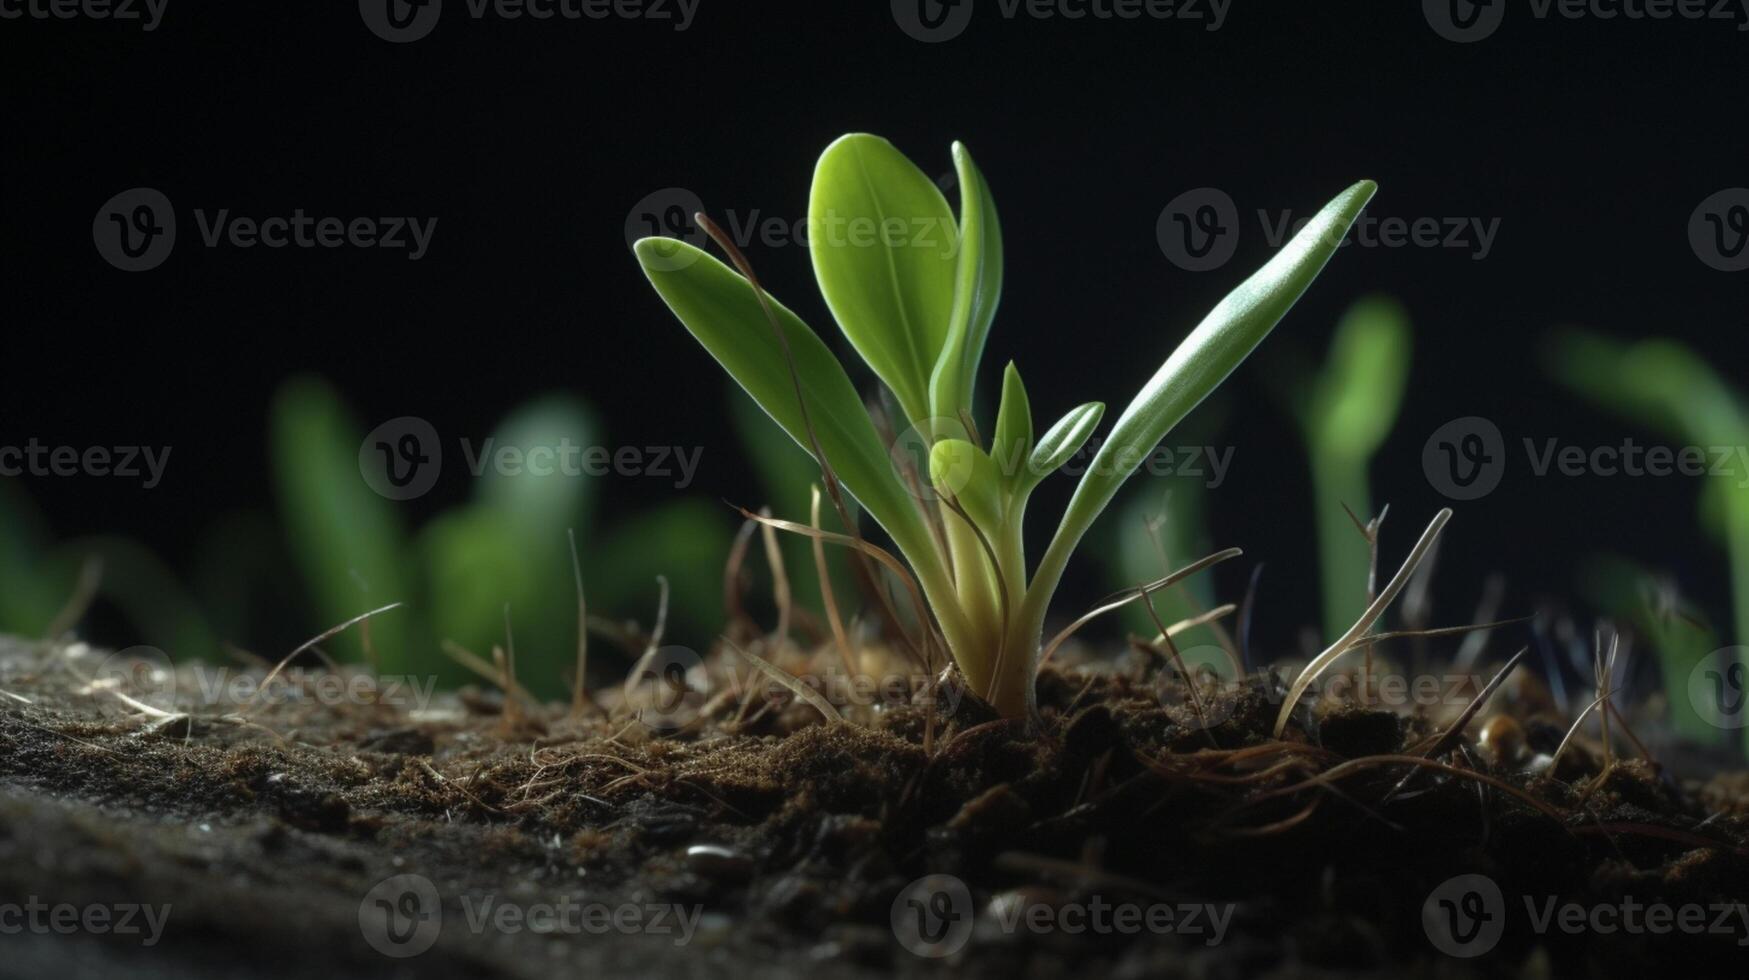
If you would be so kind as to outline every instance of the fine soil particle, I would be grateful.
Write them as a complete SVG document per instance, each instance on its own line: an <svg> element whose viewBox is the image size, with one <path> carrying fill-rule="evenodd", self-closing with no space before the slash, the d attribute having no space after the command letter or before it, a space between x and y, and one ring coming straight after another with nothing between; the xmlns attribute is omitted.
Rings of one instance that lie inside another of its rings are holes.
<svg viewBox="0 0 1749 980"><path fill-rule="evenodd" d="M1641 976L1681 959L1685 976L1745 976L1749 928L1697 935L1531 929L1523 911L1541 902L1731 906L1749 901L1749 775L1686 775L1576 739L1552 776L1537 760L1544 717L1506 718L1483 746L1464 736L1434 762L1403 761L1430 749L1449 720L1323 703L1297 711L1282 740L1271 737L1283 686L1268 674L1222 690L1174 688L1142 669L1052 668L1040 677L1040 716L1031 723L998 720L968 694L935 712L920 704L842 708L844 722L788 697L715 696L722 678L706 679L696 717L679 726L647 725L624 703L577 713L472 688L415 705L290 698L228 707L120 698L99 650L0 644L0 890L41 903L169 905L161 935L27 932L8 937L9 967L27 975L229 977L241 972L333 978L398 975L487 977L926 974L1184 976ZM1453 959L1435 949L1424 913L1450 878L1483 874L1502 891L1510 924L1485 957ZM913 881L931 873L957 877L969 904L963 947L936 961L905 932ZM1106 906L1176 916L1169 928L1071 929L1065 912ZM539 916L568 907L640 911L637 922ZM399 918L409 882L423 882L432 904ZM651 920L657 906L686 910L688 925ZM1219 911L1220 931L1185 912Z"/></svg>

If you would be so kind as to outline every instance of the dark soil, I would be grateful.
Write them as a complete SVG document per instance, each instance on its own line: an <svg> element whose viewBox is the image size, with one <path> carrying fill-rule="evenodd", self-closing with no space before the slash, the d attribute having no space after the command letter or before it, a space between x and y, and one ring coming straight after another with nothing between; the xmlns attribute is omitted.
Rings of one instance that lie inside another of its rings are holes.
<svg viewBox="0 0 1749 980"><path fill-rule="evenodd" d="M144 712L91 685L101 652L0 643L0 902L170 904L162 939L22 932L6 936L0 973L24 976L234 977L248 972L301 977L815 976L961 973L992 976L1644 976L1680 965L1681 976L1749 976L1749 924L1728 935L1537 934L1523 926L1521 894L1581 902L1749 903L1749 775L1682 774L1625 754L1605 768L1600 744L1576 740L1553 777L1527 774L1529 760L1557 744L1569 721L1538 715L1506 689L1495 697L1517 716L1497 723L1491 706L1469 728L1522 735L1480 747L1467 736L1439 754L1444 770L1402 762L1442 733L1431 719L1341 707L1299 711L1282 742L1270 738L1281 682L1263 674L1234 689L1204 692L1205 729L1181 690L1164 698L1135 672L1053 668L1040 678L1041 728L992 720L967 696L951 717L910 705L830 724L808 704L713 697L690 727L659 735L611 704L607 712L507 703L495 690L441 694L416 715L394 705L293 703ZM996 910L1021 901L1060 907L1099 898L1110 903L1233 903L1223 942L1186 934L1097 935L1000 930ZM469 908L488 896L507 903L676 904L703 909L692 936L469 928ZM1469 872L1488 875L1520 911L1492 952L1472 961L1445 956L1428 941L1422 905L1441 882ZM980 911L970 943L943 961L915 956L896 939L890 915L907 884L930 872L962 878ZM430 880L441 900L443 925L431 949L411 959L383 956L364 937L384 922L366 897L381 880L406 873Z"/></svg>

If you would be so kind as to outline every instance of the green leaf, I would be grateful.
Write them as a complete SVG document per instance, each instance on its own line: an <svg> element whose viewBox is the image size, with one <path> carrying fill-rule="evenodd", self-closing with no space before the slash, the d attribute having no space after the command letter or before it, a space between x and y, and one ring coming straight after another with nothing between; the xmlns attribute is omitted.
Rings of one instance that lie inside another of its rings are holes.
<svg viewBox="0 0 1749 980"><path fill-rule="evenodd" d="M949 206L934 182L887 141L864 133L841 136L823 152L815 170L809 205L809 246L818 282L829 309L856 350L894 394L913 425L929 418L929 380L945 343L954 304L958 232Z"/></svg>
<svg viewBox="0 0 1749 980"><path fill-rule="evenodd" d="M1406 313L1398 303L1386 297L1369 297L1351 307L1338 325L1325 371L1318 380L1308 416L1315 452L1338 455L1348 459L1364 460L1376 452L1395 424L1407 384L1410 365L1411 333Z"/></svg>
<svg viewBox="0 0 1749 980"><path fill-rule="evenodd" d="M930 479L937 492L956 501L975 523L988 534L993 535L1002 523L1004 481L995 463L983 450L968 441L956 439L941 439L932 447L929 460Z"/></svg>
<svg viewBox="0 0 1749 980"><path fill-rule="evenodd" d="M362 436L334 391L318 379L303 378L290 381L280 390L273 406L271 446L278 496L291 548L325 626L340 623L372 608L409 599L401 526L389 501L372 490L360 474L359 453ZM372 619L372 643L384 671L402 671L413 662L403 618L387 615ZM329 648L347 651L354 660L362 656L359 629L335 637Z"/></svg>
<svg viewBox="0 0 1749 980"><path fill-rule="evenodd" d="M909 494L902 486L863 405L842 366L811 329L773 298L771 303L788 345L779 341L748 282L719 261L683 242L645 238L633 246L652 284L678 318L743 389L804 449L813 451L788 363L792 355L811 423L827 461L848 490L912 559L921 576L941 570L939 563L928 567L934 548ZM673 260L676 251L689 253L678 263Z"/></svg>
<svg viewBox="0 0 1749 980"><path fill-rule="evenodd" d="M1001 398L991 445L991 455L1007 483L1012 486L1021 484L1033 446L1033 432L1030 403L1016 366L1011 361L1005 369Z"/></svg>
<svg viewBox="0 0 1749 980"><path fill-rule="evenodd" d="M1360 181L1329 203L1258 271L1227 296L1176 349L1125 410L1078 485L1028 592L1029 622L1042 625L1043 607L1056 587L1070 554L1114 494L1172 427L1227 378L1274 327L1315 279L1377 188L1373 181Z"/></svg>
<svg viewBox="0 0 1749 980"><path fill-rule="evenodd" d="M1102 418L1105 407L1101 402L1089 402L1074 408L1048 430L1038 441L1027 464L1025 481L1021 486L1029 490L1070 459L1086 442Z"/></svg>
<svg viewBox="0 0 1749 980"><path fill-rule="evenodd" d="M1000 297L1003 274L1003 252L999 222L988 186L965 146L957 142L952 146L962 199L959 226L960 241L952 309L947 338L930 380L931 410L938 417L953 418L970 409L977 371Z"/></svg>

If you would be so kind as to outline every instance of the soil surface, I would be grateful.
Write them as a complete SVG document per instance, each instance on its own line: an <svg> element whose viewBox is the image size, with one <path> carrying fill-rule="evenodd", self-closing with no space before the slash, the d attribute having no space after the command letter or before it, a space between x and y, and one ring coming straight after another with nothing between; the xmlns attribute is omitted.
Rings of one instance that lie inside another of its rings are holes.
<svg viewBox="0 0 1749 980"><path fill-rule="evenodd" d="M1749 976L1749 775L1661 765L1581 735L1547 767L1567 728L1515 674L1457 738L1441 739L1451 719L1321 704L1298 711L1281 740L1270 737L1284 687L1273 673L1190 693L1135 652L1105 667L1053 666L1042 675L1036 725L1003 722L949 681L936 704L836 705L837 721L777 686L723 685L743 661L725 649L691 671L683 712L659 711L612 690L584 709L509 700L489 685L417 700L312 663L263 696L212 695L184 664L173 676L90 647L1 641L0 654L0 906L40 906L35 927L6 929L4 973L23 976L235 977L242 971L288 977L849 976L909 975L1195 977L1422 976L1639 977L1680 964L1683 976ZM1694 905L1735 915L1711 933L1532 929L1525 899L1583 906ZM1503 918L1504 929L1477 958L1450 956L1435 945L1441 898L1466 916L1458 941ZM56 925L55 906L103 907L116 919L135 905L134 930ZM1448 883L1459 875L1485 875L1505 904L1483 907ZM824 670L837 656L787 650L771 659L791 674ZM267 666L228 667L228 680L259 685Z"/></svg>

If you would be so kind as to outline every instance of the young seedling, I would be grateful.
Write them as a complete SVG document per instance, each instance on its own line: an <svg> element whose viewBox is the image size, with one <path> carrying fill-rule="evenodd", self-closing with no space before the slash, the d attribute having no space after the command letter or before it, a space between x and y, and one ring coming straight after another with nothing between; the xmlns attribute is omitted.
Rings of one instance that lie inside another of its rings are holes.
<svg viewBox="0 0 1749 980"><path fill-rule="evenodd" d="M1393 299L1372 296L1352 306L1338 324L1325 368L1305 385L1298 408L1310 461L1320 558L1325 630L1327 636L1347 627L1369 603L1375 545L1355 522L1370 522L1379 515L1373 511L1368 476L1369 462L1393 427L1403 398L1409 370L1411 339L1406 313Z"/></svg>
<svg viewBox="0 0 1749 980"><path fill-rule="evenodd" d="M810 199L809 246L820 291L845 336L897 402L897 441L884 441L850 378L828 347L801 319L714 257L675 239L647 238L634 243L635 254L661 298L715 359L881 525L908 561L949 652L973 688L1010 719L1033 715L1035 670L1046 611L1075 547L1135 468L1167 433L1242 362L1310 285L1377 187L1365 180L1344 191L1195 328L1121 414L1085 472L1040 562L1029 569L1021 539L1022 517L1032 489L1085 445L1105 410L1101 402L1082 403L1038 435L1021 375L1012 363L1006 366L994 425L972 425L972 393L1003 282L1003 252L997 215L988 186L963 144L952 147L961 198L958 220L933 181L882 138L855 133L833 142L817 163ZM903 456L912 446L922 454L915 480Z"/></svg>
<svg viewBox="0 0 1749 980"><path fill-rule="evenodd" d="M1694 447L1703 447L1710 476L1704 480L1700 505L1702 523L1723 540L1729 560L1734 626L1738 644L1749 643L1749 476L1737 466L1742 447L1749 446L1749 415L1738 393L1697 353L1672 339L1652 339L1629 345L1577 329L1557 332L1549 349L1548 366L1556 378L1586 398L1631 420ZM1723 474L1712 473L1713 454L1722 447L1735 447ZM1749 748L1749 732L1745 732L1745 746Z"/></svg>

